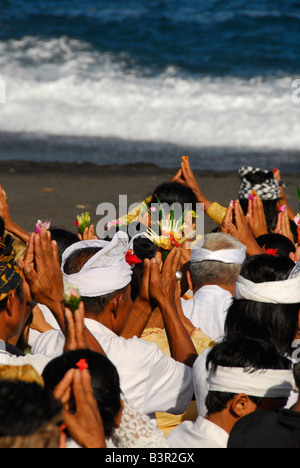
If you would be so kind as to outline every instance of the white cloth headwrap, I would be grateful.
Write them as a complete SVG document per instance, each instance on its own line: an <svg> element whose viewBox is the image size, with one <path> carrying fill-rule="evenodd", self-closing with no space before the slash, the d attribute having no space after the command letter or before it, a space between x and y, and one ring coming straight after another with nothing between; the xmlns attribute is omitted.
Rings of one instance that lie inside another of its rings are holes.
<svg viewBox="0 0 300 468"><path fill-rule="evenodd" d="M294 278L281 281L258 283L254 283L246 279L240 275L238 278L235 288L234 298L238 300L247 300L262 303L285 304L293 304L300 303L300 275Z"/></svg>
<svg viewBox="0 0 300 468"><path fill-rule="evenodd" d="M258 370L251 372L247 371L243 368L226 367L218 366L215 370L213 365L209 372L208 377L209 391L226 392L237 394L245 393L245 395L266 398L276 398L289 397L291 391L295 389L294 379L292 370L278 370L268 369Z"/></svg>
<svg viewBox="0 0 300 468"><path fill-rule="evenodd" d="M191 254L191 260L190 258L191 263L206 261L217 261L222 263L235 264L242 264L246 258L246 252L247 248L245 247L238 249L227 249L215 251L212 251L202 248L193 247Z"/></svg>
<svg viewBox="0 0 300 468"><path fill-rule="evenodd" d="M62 268L64 284L71 284L78 287L81 296L86 297L96 297L112 293L125 287L131 282L132 271L125 258L128 247L128 237L126 233L119 231L110 242L99 240L81 241L72 245L64 251L62 258ZM72 253L80 249L89 248L87 247L100 248L102 249L89 259L78 273L67 275L64 271L64 266L67 259Z"/></svg>

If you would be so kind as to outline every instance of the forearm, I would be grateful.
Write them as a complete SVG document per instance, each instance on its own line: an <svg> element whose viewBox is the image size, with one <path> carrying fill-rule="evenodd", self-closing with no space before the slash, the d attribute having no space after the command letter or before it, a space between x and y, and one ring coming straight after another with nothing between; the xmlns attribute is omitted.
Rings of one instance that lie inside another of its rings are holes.
<svg viewBox="0 0 300 468"><path fill-rule="evenodd" d="M134 303L124 328L120 336L126 339L132 338L134 336L140 338L151 316L153 310L150 303L138 297Z"/></svg>
<svg viewBox="0 0 300 468"><path fill-rule="evenodd" d="M197 198L197 203L200 203L204 205L204 208L205 214L213 203L205 197L203 193L200 189L199 187L194 187L193 190Z"/></svg>
<svg viewBox="0 0 300 468"><path fill-rule="evenodd" d="M18 225L12 221L9 221L5 223L5 229L10 233L17 237L26 244L28 243L30 236L30 234Z"/></svg>
<svg viewBox="0 0 300 468"><path fill-rule="evenodd" d="M198 355L194 345L188 332L179 317L175 304L166 298L159 305L162 315L166 332L168 338L171 355L176 361L181 362L191 367L192 367Z"/></svg>

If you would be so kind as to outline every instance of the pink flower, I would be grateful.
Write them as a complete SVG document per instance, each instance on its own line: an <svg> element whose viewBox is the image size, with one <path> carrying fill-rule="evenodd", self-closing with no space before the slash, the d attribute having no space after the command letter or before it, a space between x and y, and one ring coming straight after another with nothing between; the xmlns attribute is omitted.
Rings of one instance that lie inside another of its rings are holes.
<svg viewBox="0 0 300 468"><path fill-rule="evenodd" d="M295 224L298 226L300 226L300 213L298 213L296 217L294 219Z"/></svg>
<svg viewBox="0 0 300 468"><path fill-rule="evenodd" d="M35 226L35 233L39 234L43 226L44 227L47 229L51 228L50 227L50 221L47 220L47 221L43 223L41 220L38 220L38 221Z"/></svg>
<svg viewBox="0 0 300 468"><path fill-rule="evenodd" d="M287 209L286 205L282 205L280 208L280 211L283 213L287 212L286 211L286 207Z"/></svg>

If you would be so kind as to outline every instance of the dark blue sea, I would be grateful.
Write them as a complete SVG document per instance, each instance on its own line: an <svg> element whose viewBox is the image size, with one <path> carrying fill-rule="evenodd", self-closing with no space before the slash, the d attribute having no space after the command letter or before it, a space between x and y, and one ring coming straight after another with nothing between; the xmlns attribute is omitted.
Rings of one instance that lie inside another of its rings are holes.
<svg viewBox="0 0 300 468"><path fill-rule="evenodd" d="M99 165L114 164L150 163L165 167L177 166L181 155L189 155L195 169L232 170L245 163L270 168L277 166L286 171L300 171L300 1L290 0L87 0L81 2L61 0L0 0L0 159L21 159L35 161L91 162Z"/></svg>

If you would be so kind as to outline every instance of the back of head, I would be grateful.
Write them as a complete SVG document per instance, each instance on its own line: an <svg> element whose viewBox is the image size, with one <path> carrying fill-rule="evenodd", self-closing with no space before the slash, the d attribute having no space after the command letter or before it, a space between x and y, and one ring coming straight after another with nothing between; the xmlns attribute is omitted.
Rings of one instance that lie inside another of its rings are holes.
<svg viewBox="0 0 300 468"><path fill-rule="evenodd" d="M266 303L250 300L238 299L234 298L232 304L228 310L225 322L225 332L226 336L238 334L245 336L261 339L270 344L278 348L282 354L290 353L292 344L297 332L298 326L298 319L300 304L284 304ZM295 265L293 261L287 257L283 256L275 256L264 254L256 256L249 257L245 260L240 273L242 277L254 283L263 283L287 280Z"/></svg>
<svg viewBox="0 0 300 468"><path fill-rule="evenodd" d="M245 372L250 373L257 371L274 370L291 370L292 365L290 360L282 356L275 347L261 340L236 335L225 339L213 347L208 354L206 363L207 369L211 368L215 373L218 367L225 368L235 368L244 369ZM232 399L236 391L231 392L227 391L209 391L206 400L206 406L209 413L216 413L225 409L227 402ZM257 404L261 398L254 395L248 394L251 400ZM227 382L227 388L231 386L231 382ZM233 388L238 383L234 383ZM243 391L238 393L244 393Z"/></svg>
<svg viewBox="0 0 300 468"><path fill-rule="evenodd" d="M63 271L68 275L80 272L82 268L89 259L93 257L96 253L103 249L99 247L88 247L79 249L72 253L67 259L65 263ZM91 315L91 314L97 316L103 312L105 308L109 303L115 296L120 290L112 293L106 294L100 296L92 297L83 296L81 297L84 304L86 314Z"/></svg>
<svg viewBox="0 0 300 468"><path fill-rule="evenodd" d="M190 206L189 210L190 209L196 211L197 203L197 199L193 191L188 187L186 187L177 182L170 182L168 183L164 183L158 186L154 191L152 197L152 203L158 203L158 201L164 204L164 203L170 206L170 207L175 204L179 204L182 209L182 214L186 208L186 204Z"/></svg>
<svg viewBox="0 0 300 468"><path fill-rule="evenodd" d="M289 239L285 236L275 233L269 233L258 237L256 240L260 247L267 249L271 249L277 251L277 253L282 256L289 256L290 253L294 253L296 249L294 243Z"/></svg>
<svg viewBox="0 0 300 468"><path fill-rule="evenodd" d="M55 240L58 246L58 247L60 262L61 264L62 256L63 252L70 246L77 242L79 242L79 239L77 235L70 231L66 230L62 228L56 228L52 227L48 229L50 230L52 240Z"/></svg>
<svg viewBox="0 0 300 468"><path fill-rule="evenodd" d="M0 447L47 448L58 448L59 438L59 434L58 423L62 423L61 409L61 405L53 396L52 392L44 388L37 383L30 383L22 381L18 381L0 380Z"/></svg>
<svg viewBox="0 0 300 468"><path fill-rule="evenodd" d="M205 260L200 262L195 261L190 264L190 270L193 281L197 290L205 285L218 285L229 286L234 285L240 272L241 266L240 264L232 263L225 263L221 261L209 260ZM210 233L205 236L202 248L214 252L222 250L240 249L244 247L237 239L230 235L219 233Z"/></svg>
<svg viewBox="0 0 300 468"><path fill-rule="evenodd" d="M62 379L68 370L72 368L77 368L77 364L81 359L85 359L92 379L91 383L96 401L102 418L106 437L110 437L114 424L115 418L120 409L120 384L118 372L115 367L107 357L93 351L80 349L75 351L70 351L52 360L45 368L42 375L45 383L45 387L53 391L55 387Z"/></svg>

